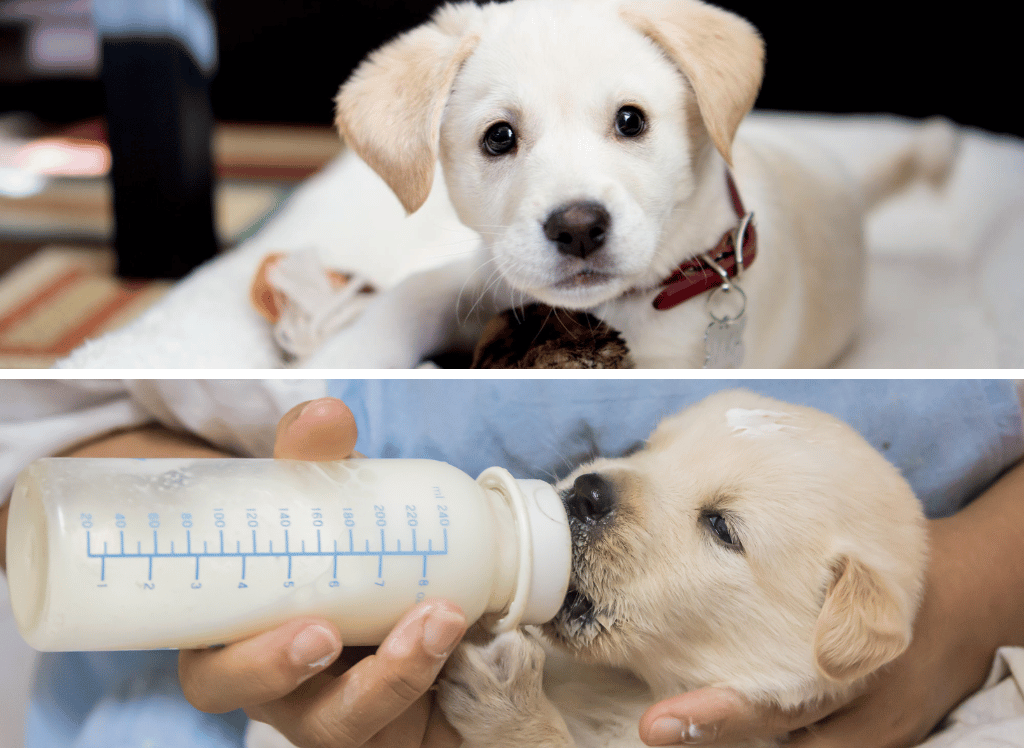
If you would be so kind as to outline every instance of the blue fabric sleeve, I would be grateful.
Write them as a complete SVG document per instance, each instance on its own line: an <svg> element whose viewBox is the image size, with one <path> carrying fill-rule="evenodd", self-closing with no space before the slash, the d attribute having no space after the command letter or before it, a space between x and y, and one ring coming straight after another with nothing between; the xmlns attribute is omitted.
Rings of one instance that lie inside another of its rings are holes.
<svg viewBox="0 0 1024 748"><path fill-rule="evenodd" d="M957 510L1024 454L1020 404L1012 380L765 380L533 379L443 380L395 379L332 381L328 390L352 407L360 430L358 450L371 457L427 457L447 461L474 475L491 465L505 466L519 477L552 479L565 475L590 455L618 456L642 444L659 420L722 388L743 387L778 399L819 408L849 423L903 472L931 517L945 516Z"/></svg>
<svg viewBox="0 0 1024 748"><path fill-rule="evenodd" d="M150 748L243 748L246 717L240 710L221 715L205 714L193 708L184 698L177 676L177 651L152 651L148 652L92 652L46 653L41 655L26 724L26 748L104 748L136 746Z"/></svg>

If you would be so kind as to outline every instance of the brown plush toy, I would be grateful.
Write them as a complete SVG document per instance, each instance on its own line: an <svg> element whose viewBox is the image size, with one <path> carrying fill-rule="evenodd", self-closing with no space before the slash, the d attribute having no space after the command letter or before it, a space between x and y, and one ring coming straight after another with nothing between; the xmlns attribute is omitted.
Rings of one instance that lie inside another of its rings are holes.
<svg viewBox="0 0 1024 748"><path fill-rule="evenodd" d="M522 308L502 312L488 323L475 351L472 368L539 369L563 368L568 369L633 368L633 363L625 342L617 331L586 312L558 309L541 304L532 304Z"/></svg>

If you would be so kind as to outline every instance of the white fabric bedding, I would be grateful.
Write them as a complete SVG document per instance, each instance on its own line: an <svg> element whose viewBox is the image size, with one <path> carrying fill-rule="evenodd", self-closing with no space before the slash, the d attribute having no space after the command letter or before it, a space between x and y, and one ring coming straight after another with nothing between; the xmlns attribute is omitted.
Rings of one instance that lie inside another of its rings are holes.
<svg viewBox="0 0 1024 748"><path fill-rule="evenodd" d="M949 715L941 730L921 744L919 748L1017 748L1024 745L1024 648L1014 647L1005 647L998 650L989 677L981 690L968 699Z"/></svg>
<svg viewBox="0 0 1024 748"><path fill-rule="evenodd" d="M961 144L949 182L941 192L919 185L883 206L872 216L868 228L870 267L865 320L858 341L838 365L853 368L1024 368L1024 245L1024 140L961 127ZM286 365L265 321L251 307L248 300L250 281L261 258L269 252L315 248L327 266L360 271L382 287L410 273L472 250L476 237L455 219L439 179L426 206L408 219L391 193L356 157L347 152L303 185L262 230L241 246L196 271L132 325L81 346L57 366L76 368L278 368ZM775 124L821 141L855 164L888 138L898 138L912 122L888 116L811 116L755 112L749 126ZM393 251L370 253L370 246L394 247Z"/></svg>

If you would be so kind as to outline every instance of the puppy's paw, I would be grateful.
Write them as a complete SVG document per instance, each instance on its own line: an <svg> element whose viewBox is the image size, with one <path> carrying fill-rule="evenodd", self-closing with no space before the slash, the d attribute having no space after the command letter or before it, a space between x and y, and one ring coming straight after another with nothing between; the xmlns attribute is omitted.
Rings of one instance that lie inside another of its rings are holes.
<svg viewBox="0 0 1024 748"><path fill-rule="evenodd" d="M347 327L333 334L310 356L301 362L302 368L414 368L419 362L419 353L414 346L403 344L400 336L387 329L379 329L369 320L359 319Z"/></svg>
<svg viewBox="0 0 1024 748"><path fill-rule="evenodd" d="M469 745L506 746L532 744L522 742L523 730L547 732L551 722L550 707L542 690L544 651L536 637L519 630L500 635L485 645L465 643L456 648L449 660L439 682L438 702L449 721L460 733Z"/></svg>
<svg viewBox="0 0 1024 748"><path fill-rule="evenodd" d="M457 648L448 661L440 682L440 693L442 706L452 705L457 710L502 712L506 710L521 711L529 706L541 693L544 658L544 651L539 641L531 635L520 630L503 633L486 644L464 643Z"/></svg>

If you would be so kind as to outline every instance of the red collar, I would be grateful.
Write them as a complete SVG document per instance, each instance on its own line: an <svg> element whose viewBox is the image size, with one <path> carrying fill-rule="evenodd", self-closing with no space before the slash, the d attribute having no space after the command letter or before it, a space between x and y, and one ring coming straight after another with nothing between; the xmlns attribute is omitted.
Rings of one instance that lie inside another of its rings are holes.
<svg viewBox="0 0 1024 748"><path fill-rule="evenodd" d="M737 275L737 261L734 243L736 230L730 230L725 233L714 248L700 256L689 259L680 264L672 274L661 282L663 289L652 302L656 310L668 310L675 306L724 283L722 275L703 258L705 254L731 278ZM741 254L743 268L749 268L756 258L757 246L756 230L751 220L744 233ZM726 172L727 185L734 210L742 222L746 214L731 174Z"/></svg>

